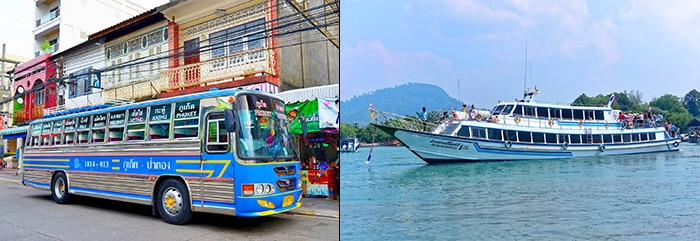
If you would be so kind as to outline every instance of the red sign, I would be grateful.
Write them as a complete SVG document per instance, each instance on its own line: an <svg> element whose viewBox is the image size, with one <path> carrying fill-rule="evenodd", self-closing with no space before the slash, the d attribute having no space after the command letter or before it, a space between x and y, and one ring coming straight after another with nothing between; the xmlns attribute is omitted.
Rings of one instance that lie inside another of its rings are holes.
<svg viewBox="0 0 700 241"><path fill-rule="evenodd" d="M3 130L4 128L4 117L2 116L0 116L0 130Z"/></svg>

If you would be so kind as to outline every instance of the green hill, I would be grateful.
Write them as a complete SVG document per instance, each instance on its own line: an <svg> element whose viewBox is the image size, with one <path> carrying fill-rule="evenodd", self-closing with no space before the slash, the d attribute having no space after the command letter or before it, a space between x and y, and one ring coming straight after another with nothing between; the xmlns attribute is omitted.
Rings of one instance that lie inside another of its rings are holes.
<svg viewBox="0 0 700 241"><path fill-rule="evenodd" d="M373 107L378 110L403 115L414 115L419 112L424 105L429 112L434 110L461 109L461 103L447 94L445 90L435 85L420 83L408 83L399 86L377 90L354 97L347 101L341 101L340 105L341 113L341 123L357 123L360 125L364 125L368 124L370 120L368 107L370 103L374 103Z"/></svg>

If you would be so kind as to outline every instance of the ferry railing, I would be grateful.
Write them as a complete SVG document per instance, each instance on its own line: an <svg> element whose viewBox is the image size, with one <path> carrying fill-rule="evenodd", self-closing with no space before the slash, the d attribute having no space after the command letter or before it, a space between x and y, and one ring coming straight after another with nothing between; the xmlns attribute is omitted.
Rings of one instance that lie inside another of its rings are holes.
<svg viewBox="0 0 700 241"><path fill-rule="evenodd" d="M440 125L435 123L425 122L413 116L402 116L398 114L383 111L375 110L374 119L371 121L376 124L380 124L388 126L397 128L410 130L424 132L432 132L436 130Z"/></svg>

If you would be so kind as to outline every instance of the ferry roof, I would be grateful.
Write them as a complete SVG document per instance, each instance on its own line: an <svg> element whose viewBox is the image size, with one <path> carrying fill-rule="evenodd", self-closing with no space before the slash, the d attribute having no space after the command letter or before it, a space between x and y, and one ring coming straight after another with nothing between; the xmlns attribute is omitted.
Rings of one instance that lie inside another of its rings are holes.
<svg viewBox="0 0 700 241"><path fill-rule="evenodd" d="M116 106L92 110L69 114L48 118L44 118L32 121L29 125L55 121L56 120L79 117L83 116L87 113L92 114L99 114L130 109L139 108L156 105L178 102L193 100L197 99L217 97L235 95L243 93L249 93L263 95L273 98L278 99L283 102L279 97L268 93L252 90L226 89L223 90L213 89L205 92L201 92L180 96L168 98L151 100L147 101Z"/></svg>
<svg viewBox="0 0 700 241"><path fill-rule="evenodd" d="M496 106L503 105L520 105L525 106L546 107L550 108L571 109L575 109L596 110L612 110L612 108L607 106L603 107L597 106L577 106L561 104L542 103L536 102L501 102L496 105Z"/></svg>

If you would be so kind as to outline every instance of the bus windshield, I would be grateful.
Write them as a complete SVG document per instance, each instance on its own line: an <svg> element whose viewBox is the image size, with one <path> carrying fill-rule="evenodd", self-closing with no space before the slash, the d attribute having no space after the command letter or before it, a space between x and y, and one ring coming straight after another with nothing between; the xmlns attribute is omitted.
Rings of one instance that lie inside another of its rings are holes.
<svg viewBox="0 0 700 241"><path fill-rule="evenodd" d="M236 103L237 116L239 125L238 132L237 152L239 156L244 159L251 159L262 162L273 161L287 161L295 156L295 150L289 130L289 124L286 120L284 103L277 99L259 95L242 95L237 98Z"/></svg>

